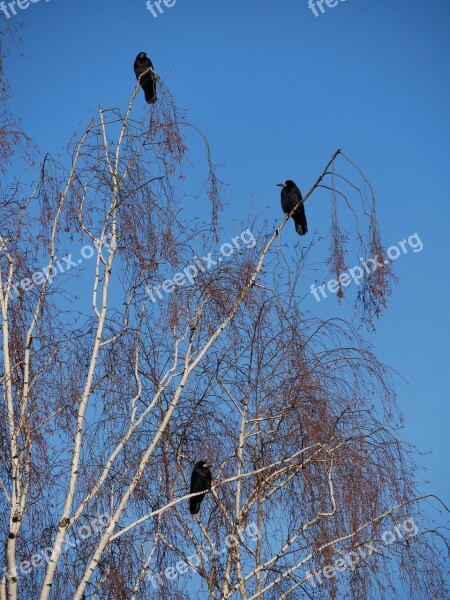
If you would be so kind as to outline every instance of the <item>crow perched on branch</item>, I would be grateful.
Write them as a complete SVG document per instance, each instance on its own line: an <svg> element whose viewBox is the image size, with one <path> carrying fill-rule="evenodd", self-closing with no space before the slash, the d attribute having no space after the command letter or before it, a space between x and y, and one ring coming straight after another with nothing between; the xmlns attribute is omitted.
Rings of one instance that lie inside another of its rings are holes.
<svg viewBox="0 0 450 600"><path fill-rule="evenodd" d="M295 223L296 232L300 235L305 235L308 231L304 205L302 202L302 195L299 189L292 180L288 180L284 183L276 184L283 188L281 192L281 205L284 212L289 214L294 208L294 207L300 203L296 211L292 216Z"/></svg>
<svg viewBox="0 0 450 600"><path fill-rule="evenodd" d="M205 493L189 498L190 504L190 513L194 515L199 512L201 503L205 496L207 491L211 490L212 475L209 469L209 465L204 460L196 462L191 476L190 493L205 491Z"/></svg>
<svg viewBox="0 0 450 600"><path fill-rule="evenodd" d="M136 77L145 93L146 102L151 104L156 102L156 78L154 69L151 61L147 56L145 52L140 52L137 56L134 63L134 70Z"/></svg>

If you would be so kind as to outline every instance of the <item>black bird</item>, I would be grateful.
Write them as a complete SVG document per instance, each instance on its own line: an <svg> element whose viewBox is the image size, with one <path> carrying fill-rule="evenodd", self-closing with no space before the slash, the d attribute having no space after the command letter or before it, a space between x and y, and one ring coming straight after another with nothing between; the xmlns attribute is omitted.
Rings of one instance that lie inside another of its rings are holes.
<svg viewBox="0 0 450 600"><path fill-rule="evenodd" d="M156 102L156 79L155 74L151 60L147 56L145 52L140 52L137 56L134 63L134 70L136 77L144 91L146 101L151 104Z"/></svg>
<svg viewBox="0 0 450 600"><path fill-rule="evenodd" d="M276 185L283 188L281 192L281 205L284 212L289 213L293 210L295 206L301 203L298 207L297 211L292 215L295 225L296 232L300 235L304 235L308 232L306 216L304 206L302 202L302 195L300 190L292 180L288 180L284 183L278 184Z"/></svg>
<svg viewBox="0 0 450 600"><path fill-rule="evenodd" d="M195 465L191 476L190 493L212 490L211 489L212 476L207 462L203 460L197 462ZM190 498L190 513L194 515L199 512L201 503L207 493L204 493Z"/></svg>

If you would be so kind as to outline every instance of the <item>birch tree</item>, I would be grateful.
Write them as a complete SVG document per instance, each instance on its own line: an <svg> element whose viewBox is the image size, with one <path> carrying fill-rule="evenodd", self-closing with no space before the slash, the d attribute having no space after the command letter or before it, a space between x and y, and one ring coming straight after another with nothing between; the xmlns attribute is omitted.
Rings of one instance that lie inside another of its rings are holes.
<svg viewBox="0 0 450 600"><path fill-rule="evenodd" d="M221 239L221 188L206 137L179 112L168 88L158 78L158 103L148 111L139 109L137 85L125 110L101 108L86 129L73 137L68 165L45 155L34 178L18 182L11 173L1 191L0 305L2 317L1 530L5 561L0 587L0 599L50 599L243 598L443 598L445 533L438 510L448 512L439 499L418 494L414 448L401 441L391 373L352 324L340 318L322 320L302 309L311 252L325 241L314 238L306 248L287 248L289 214L273 225L246 216L232 240ZM303 198L307 203L330 198L330 270L338 276L345 269L348 253L384 256L373 193L362 171L342 150L335 150ZM199 136L204 144L206 189L203 200L210 203L211 217L208 221L183 217L183 181L189 135ZM354 304L364 322L372 327L386 304L394 277L389 267L365 274ZM196 517L188 514L189 480L193 464L203 457L212 465L213 486ZM25 137L8 146L2 136L2 156L10 162L24 160ZM345 233L339 220L342 209L352 218L353 230ZM5 120L1 131L13 131Z"/></svg>

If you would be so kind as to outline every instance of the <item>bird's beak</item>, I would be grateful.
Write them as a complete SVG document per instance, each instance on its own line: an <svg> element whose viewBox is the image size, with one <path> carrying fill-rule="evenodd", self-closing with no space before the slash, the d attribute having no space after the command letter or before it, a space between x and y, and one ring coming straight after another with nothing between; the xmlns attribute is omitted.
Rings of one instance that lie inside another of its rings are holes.
<svg viewBox="0 0 450 600"><path fill-rule="evenodd" d="M276 184L276 186L283 187L285 187L285 183L278 183L280 184Z"/></svg>

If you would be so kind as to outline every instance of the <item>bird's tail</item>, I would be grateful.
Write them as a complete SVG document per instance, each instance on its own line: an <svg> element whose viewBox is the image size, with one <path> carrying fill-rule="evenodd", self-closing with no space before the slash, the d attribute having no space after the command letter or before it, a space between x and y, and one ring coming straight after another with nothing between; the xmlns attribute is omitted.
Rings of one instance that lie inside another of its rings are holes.
<svg viewBox="0 0 450 600"><path fill-rule="evenodd" d="M306 225L298 221L296 221L295 224L295 229L298 234L301 235L301 236L306 234L308 230Z"/></svg>
<svg viewBox="0 0 450 600"><path fill-rule="evenodd" d="M156 94L156 90L154 86L153 85L151 90L147 89L145 91L145 99L147 103L151 104L155 103L157 99Z"/></svg>
<svg viewBox="0 0 450 600"><path fill-rule="evenodd" d="M190 513L194 515L199 513L201 501L198 497L193 497L191 498L190 499Z"/></svg>

